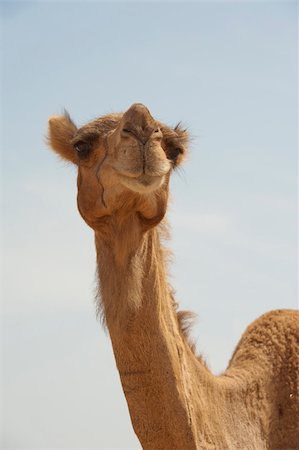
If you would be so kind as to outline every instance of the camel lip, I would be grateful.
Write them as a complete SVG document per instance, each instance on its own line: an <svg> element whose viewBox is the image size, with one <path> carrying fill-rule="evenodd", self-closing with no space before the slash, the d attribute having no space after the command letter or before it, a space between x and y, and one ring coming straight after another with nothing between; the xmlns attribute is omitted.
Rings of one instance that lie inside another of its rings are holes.
<svg viewBox="0 0 299 450"><path fill-rule="evenodd" d="M145 186L150 185L157 180L161 179L163 177L160 175L153 175L143 174L138 177L137 178L136 180Z"/></svg>
<svg viewBox="0 0 299 450"><path fill-rule="evenodd" d="M150 185L156 181L161 179L164 175L153 175L142 173L144 174L138 175L132 174L128 174L118 173L122 179L127 179L129 180L138 182L144 185Z"/></svg>
<svg viewBox="0 0 299 450"><path fill-rule="evenodd" d="M141 164L135 164L131 167L123 167L115 161L111 166L117 176L121 179L129 179L137 181L144 185L149 185L158 180L164 177L171 170L171 166L168 160L166 161L160 161L156 164L143 164L143 168Z"/></svg>
<svg viewBox="0 0 299 450"><path fill-rule="evenodd" d="M134 191L141 192L147 192L155 190L162 185L164 179L164 175L153 175L143 174L135 176L133 175L130 176L119 173L121 183L126 187Z"/></svg>

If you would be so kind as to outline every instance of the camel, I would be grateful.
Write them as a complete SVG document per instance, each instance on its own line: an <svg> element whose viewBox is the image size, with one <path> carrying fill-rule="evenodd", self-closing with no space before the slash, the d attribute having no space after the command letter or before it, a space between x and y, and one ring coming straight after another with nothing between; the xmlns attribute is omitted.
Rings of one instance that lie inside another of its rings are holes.
<svg viewBox="0 0 299 450"><path fill-rule="evenodd" d="M217 376L212 374L201 357L196 354L188 335L190 312L178 312L174 293L167 279L167 252L162 244L168 232L165 218L168 202L170 176L183 162L187 153L188 133L180 124L173 129L155 119L144 105L135 103L124 113L107 114L78 129L67 113L49 119L49 144L60 157L78 167L78 209L83 219L94 231L97 256L98 296L99 311L109 331L116 363L134 430L143 448L152 450L221 449L255 450L270 449L299 449L299 427L298 312L291 310L277 310L265 314L250 325L242 336L224 373Z"/></svg>

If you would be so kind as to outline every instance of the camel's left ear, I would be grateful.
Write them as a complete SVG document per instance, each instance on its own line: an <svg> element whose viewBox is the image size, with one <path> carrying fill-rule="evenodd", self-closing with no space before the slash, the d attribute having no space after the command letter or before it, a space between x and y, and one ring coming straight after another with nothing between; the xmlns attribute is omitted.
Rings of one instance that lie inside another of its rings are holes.
<svg viewBox="0 0 299 450"><path fill-rule="evenodd" d="M77 132L77 128L71 119L68 113L66 111L63 116L54 116L49 119L48 124L49 124L48 141L49 144L56 153L64 159L72 162L78 165L78 158L75 150L72 144L72 140Z"/></svg>
<svg viewBox="0 0 299 450"><path fill-rule="evenodd" d="M161 130L163 134L163 146L168 159L172 161L174 168L180 165L184 160L187 154L187 149L189 138L188 131L182 127L180 123L173 129L165 126L161 125Z"/></svg>

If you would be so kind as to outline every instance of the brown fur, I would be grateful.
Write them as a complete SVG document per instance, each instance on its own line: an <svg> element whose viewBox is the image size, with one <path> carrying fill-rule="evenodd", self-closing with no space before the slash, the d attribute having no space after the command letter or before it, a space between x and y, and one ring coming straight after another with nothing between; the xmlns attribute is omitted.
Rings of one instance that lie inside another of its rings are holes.
<svg viewBox="0 0 299 450"><path fill-rule="evenodd" d="M95 237L101 308L111 337L116 362L127 401L134 429L144 449L201 449L228 450L299 449L299 421L298 314L294 311L273 311L261 317L248 327L234 353L227 370L219 377L212 375L200 357L196 357L188 335L191 312L178 312L173 290L168 284L166 269L167 252L160 243L165 237L165 217L168 201L169 177L173 169L180 165L186 154L188 133L179 126L172 129L155 120L144 105L134 104L126 113L106 115L77 130L69 116L51 118L49 125L49 143L60 156L78 165L78 207L83 219L95 230Z"/></svg>

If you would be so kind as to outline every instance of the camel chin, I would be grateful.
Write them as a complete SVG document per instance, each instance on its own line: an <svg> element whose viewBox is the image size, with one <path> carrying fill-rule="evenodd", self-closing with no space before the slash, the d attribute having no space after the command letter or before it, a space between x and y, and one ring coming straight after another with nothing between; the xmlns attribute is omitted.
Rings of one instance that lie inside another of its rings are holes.
<svg viewBox="0 0 299 450"><path fill-rule="evenodd" d="M152 192L156 190L161 187L165 179L164 175L160 176L154 176L143 174L137 177L131 177L121 174L120 175L120 181L123 186L137 193L144 194Z"/></svg>

